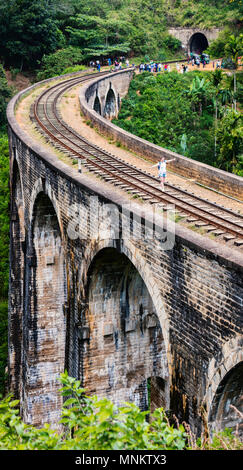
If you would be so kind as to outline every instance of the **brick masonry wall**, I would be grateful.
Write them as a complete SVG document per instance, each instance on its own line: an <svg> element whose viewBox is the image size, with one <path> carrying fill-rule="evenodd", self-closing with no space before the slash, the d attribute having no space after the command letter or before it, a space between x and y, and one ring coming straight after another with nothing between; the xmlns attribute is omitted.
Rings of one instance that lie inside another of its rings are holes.
<svg viewBox="0 0 243 470"><path fill-rule="evenodd" d="M56 378L59 372L67 368L69 374L80 378L89 392L108 396L118 403L128 399L144 407L148 401L148 384L151 384L151 408L158 401L200 432L202 404L208 414L220 383L227 373L242 360L242 339L243 259L242 255L179 226L173 236L173 227L168 226L167 237L171 242L165 251L163 227L160 218L153 232L153 216L150 206L145 206L142 221L149 229L144 235L138 220L121 209L127 204L135 215L139 207L125 196L117 196L112 188L108 190L72 169L35 143L19 127L14 118L14 100L8 109L10 153L12 170L11 183L18 168L22 192L22 204L16 213L24 228L24 233L14 229L16 221L11 222L11 251L9 349L9 387L20 395L22 414L26 421L41 425L48 420L53 425L58 420L61 404ZM113 205L117 213L116 226L107 209L107 204ZM12 188L12 208L16 202L17 192ZM114 239L109 232L117 228L118 236ZM98 213L103 215L103 225L98 223ZM18 256L16 244L22 248L22 256ZM15 283L17 271L23 279ZM159 395L155 390L161 384Z"/></svg>

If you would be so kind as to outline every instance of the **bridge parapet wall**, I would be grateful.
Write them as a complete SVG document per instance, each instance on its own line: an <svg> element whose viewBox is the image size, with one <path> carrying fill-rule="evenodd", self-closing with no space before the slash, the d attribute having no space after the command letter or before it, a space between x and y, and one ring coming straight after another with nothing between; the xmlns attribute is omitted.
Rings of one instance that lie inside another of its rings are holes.
<svg viewBox="0 0 243 470"><path fill-rule="evenodd" d="M188 158L149 142L126 131L115 125L94 110L93 105L97 89L97 87L101 87L102 81L107 80L112 84L114 79L114 90L115 88L115 83L124 79L129 73L129 80L126 80L126 86L129 82L131 72L124 71L109 75L108 78L97 79L81 88L80 95L80 105L83 115L89 120L105 135L114 139L132 151L155 162L159 161L162 156L168 159L174 158L177 160L169 164L169 168L176 173L186 177L192 178L204 185L215 189L221 192L243 200L243 178L215 168Z"/></svg>

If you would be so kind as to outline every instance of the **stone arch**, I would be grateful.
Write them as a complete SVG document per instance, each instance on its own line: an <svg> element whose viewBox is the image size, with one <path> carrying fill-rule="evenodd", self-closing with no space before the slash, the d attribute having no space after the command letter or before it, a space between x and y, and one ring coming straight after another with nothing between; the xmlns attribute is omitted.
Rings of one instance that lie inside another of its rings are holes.
<svg viewBox="0 0 243 470"><path fill-rule="evenodd" d="M163 333L155 307L146 285L135 266L126 255L113 247L106 247L97 252L89 267L87 277L87 306L85 323L90 327L89 340L87 346L83 380L84 387L91 392L97 393L101 396L108 396L117 403L136 400L134 392L141 382L150 377L160 376L166 383L169 389L169 376L166 349ZM100 359L94 363L93 359L94 355Z"/></svg>
<svg viewBox="0 0 243 470"><path fill-rule="evenodd" d="M237 369L242 367L243 359L243 336L238 336L231 339L223 345L220 355L210 361L208 371L208 383L206 393L204 398L204 402L208 411L208 420L211 429L220 429L227 420L227 416L224 417L223 408L227 395L229 392L229 386L236 372L235 378L237 375Z"/></svg>
<svg viewBox="0 0 243 470"><path fill-rule="evenodd" d="M203 33L199 32L195 32L191 37L189 41L189 48L190 52L192 52L196 53L200 55L203 51L207 49L209 45L207 37Z"/></svg>
<svg viewBox="0 0 243 470"><path fill-rule="evenodd" d="M29 206L29 215L30 227L32 224L34 211L34 207L36 203L36 201L40 193L45 193L49 198L54 208L58 221L58 222L62 237L64 236L64 233L62 221L60 213L60 210L58 202L52 187L50 183L44 178L39 177L35 182L32 189Z"/></svg>
<svg viewBox="0 0 243 470"><path fill-rule="evenodd" d="M25 238L24 215L24 205L22 183L18 164L16 158L13 159L11 171L11 208L10 231L10 258L9 297L9 343L8 356L9 388L16 398L20 399L21 391L22 362L23 320L23 310L24 288L23 281L24 277L25 255Z"/></svg>
<svg viewBox="0 0 243 470"><path fill-rule="evenodd" d="M243 408L243 361L234 366L224 377L217 388L210 411L209 422L210 427L218 431L222 431L226 428L230 428L234 431L238 431L239 437L243 438L243 422L242 418Z"/></svg>
<svg viewBox="0 0 243 470"><path fill-rule="evenodd" d="M95 97L94 105L93 109L99 114L101 115L101 104L98 96Z"/></svg>
<svg viewBox="0 0 243 470"><path fill-rule="evenodd" d="M116 98L115 93L112 87L110 86L106 96L104 110L104 117L108 119L111 119L117 115L117 102Z"/></svg>
<svg viewBox="0 0 243 470"><path fill-rule="evenodd" d="M25 348L24 395L23 416L26 422L39 426L47 422L55 426L60 416L62 401L59 391L60 385L57 379L60 373L64 371L65 351L65 321L63 308L66 298L65 263L62 237L57 215L53 204L49 196L42 191L38 194L34 203L31 223L30 238L27 254L28 265L26 271L26 322L28 329L28 335L25 339Z"/></svg>
<svg viewBox="0 0 243 470"><path fill-rule="evenodd" d="M87 283L87 275L90 265L97 254L104 248L114 248L127 257L139 273L143 280L155 305L156 313L159 319L162 329L166 348L168 365L171 365L170 345L169 338L169 318L165 310L162 297L157 283L155 280L149 267L139 251L137 249L128 239L116 242L116 240L105 238L107 239L100 240L95 243L91 241L87 246L84 255L86 262L80 272L84 284Z"/></svg>

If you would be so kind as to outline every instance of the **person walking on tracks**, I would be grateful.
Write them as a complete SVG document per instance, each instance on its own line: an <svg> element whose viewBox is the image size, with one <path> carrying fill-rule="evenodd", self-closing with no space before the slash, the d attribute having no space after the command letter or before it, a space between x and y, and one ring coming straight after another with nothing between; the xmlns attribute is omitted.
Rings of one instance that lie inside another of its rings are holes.
<svg viewBox="0 0 243 470"><path fill-rule="evenodd" d="M162 191L164 191L164 185L166 177L166 164L175 160L175 157L174 159L166 160L163 156L160 161L154 165L151 166L151 168L157 166L158 170L158 176L160 180L161 188Z"/></svg>

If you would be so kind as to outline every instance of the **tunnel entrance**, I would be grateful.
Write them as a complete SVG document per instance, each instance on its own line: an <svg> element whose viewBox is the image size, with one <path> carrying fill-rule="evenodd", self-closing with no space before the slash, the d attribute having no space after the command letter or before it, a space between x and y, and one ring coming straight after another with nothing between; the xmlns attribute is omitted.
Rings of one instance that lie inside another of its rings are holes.
<svg viewBox="0 0 243 470"><path fill-rule="evenodd" d="M89 270L87 291L88 307L86 321L90 329L90 337L87 346L83 369L84 373L83 382L85 389L102 397L106 396L118 405L125 401L133 402L143 410L147 403L148 378L150 378L151 390L160 389L163 396L163 404L169 406L168 379L168 365L162 329L151 297L144 281L135 267L126 256L111 248L105 248L98 253L94 259ZM156 403L153 397L151 402ZM163 387L158 386L162 383Z"/></svg>
<svg viewBox="0 0 243 470"><path fill-rule="evenodd" d="M241 362L229 371L219 385L214 398L209 419L209 423L211 428L217 431L222 431L226 428L231 428L234 432L238 432L240 438L242 439L243 435L243 424L241 416L243 409L243 362Z"/></svg>
<svg viewBox="0 0 243 470"><path fill-rule="evenodd" d="M190 42L190 52L201 55L203 51L207 49L209 45L206 36L202 33L196 33L191 37Z"/></svg>

